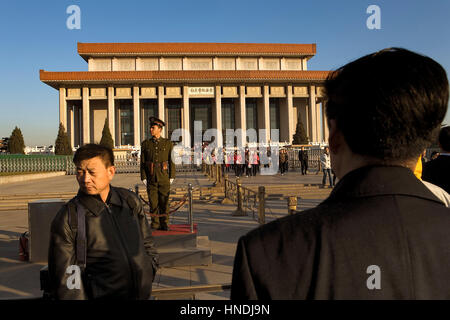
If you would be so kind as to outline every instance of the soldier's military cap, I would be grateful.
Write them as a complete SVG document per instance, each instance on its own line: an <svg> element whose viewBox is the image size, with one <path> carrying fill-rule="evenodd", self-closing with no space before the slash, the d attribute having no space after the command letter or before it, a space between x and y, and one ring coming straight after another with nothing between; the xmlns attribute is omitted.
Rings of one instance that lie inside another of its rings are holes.
<svg viewBox="0 0 450 320"><path fill-rule="evenodd" d="M165 126L165 125L164 121L161 120L157 118L152 116L152 117L149 118L150 124L150 126L157 125L161 127Z"/></svg>

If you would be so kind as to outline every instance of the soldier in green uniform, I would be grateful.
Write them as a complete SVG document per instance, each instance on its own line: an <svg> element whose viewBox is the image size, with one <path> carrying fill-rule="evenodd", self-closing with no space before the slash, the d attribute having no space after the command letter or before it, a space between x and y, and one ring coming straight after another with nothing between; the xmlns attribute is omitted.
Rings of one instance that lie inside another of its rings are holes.
<svg viewBox="0 0 450 320"><path fill-rule="evenodd" d="M145 140L141 143L141 179L146 186L150 205L151 214L168 214L169 210L169 199L170 185L173 181L175 177L175 165L171 158L173 146L172 142L168 139L160 137L162 129L165 124L162 120L154 117L150 117L150 129L152 138ZM163 217L156 217L152 216L151 228L155 229L164 230L169 230L168 222L169 220L168 215Z"/></svg>

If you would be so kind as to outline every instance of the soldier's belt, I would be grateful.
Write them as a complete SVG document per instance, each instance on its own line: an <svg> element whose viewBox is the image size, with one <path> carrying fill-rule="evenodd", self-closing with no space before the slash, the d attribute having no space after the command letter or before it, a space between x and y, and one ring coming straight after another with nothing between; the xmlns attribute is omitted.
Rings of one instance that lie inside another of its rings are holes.
<svg viewBox="0 0 450 320"><path fill-rule="evenodd" d="M146 164L148 168L150 176L153 176L154 174L154 168L160 168L163 170L168 170L168 161L165 161L161 162L146 162Z"/></svg>

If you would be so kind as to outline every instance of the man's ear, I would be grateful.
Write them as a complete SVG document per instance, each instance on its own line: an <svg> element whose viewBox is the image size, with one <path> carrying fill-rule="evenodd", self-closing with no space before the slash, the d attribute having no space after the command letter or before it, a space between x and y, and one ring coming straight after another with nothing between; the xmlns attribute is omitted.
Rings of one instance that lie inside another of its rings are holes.
<svg viewBox="0 0 450 320"><path fill-rule="evenodd" d="M116 169L115 166L111 166L107 168L108 174L110 179L112 179L114 177Z"/></svg>
<svg viewBox="0 0 450 320"><path fill-rule="evenodd" d="M330 152L335 154L338 153L342 145L342 134L337 127L335 119L328 119L329 134L328 141Z"/></svg>

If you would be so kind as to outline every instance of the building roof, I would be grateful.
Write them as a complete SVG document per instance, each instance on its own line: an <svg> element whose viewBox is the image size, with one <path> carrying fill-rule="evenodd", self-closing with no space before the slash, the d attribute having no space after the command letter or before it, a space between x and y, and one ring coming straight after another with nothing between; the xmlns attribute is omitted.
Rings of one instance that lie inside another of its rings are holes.
<svg viewBox="0 0 450 320"><path fill-rule="evenodd" d="M223 56L230 55L234 56L239 55L260 55L305 56L310 57L316 54L316 44L282 44L260 43L78 43L78 53L87 61L90 56L134 56L139 55L143 56L168 55L210 55Z"/></svg>
<svg viewBox="0 0 450 320"><path fill-rule="evenodd" d="M187 82L194 83L217 82L223 83L228 82L308 82L314 81L321 82L325 80L330 71L259 71L261 70L247 71L242 70L224 71L220 70L208 71L94 71L72 72L52 72L40 70L40 80L49 85L55 88L69 83L78 84L82 83L91 84L120 83L163 83Z"/></svg>

